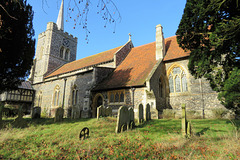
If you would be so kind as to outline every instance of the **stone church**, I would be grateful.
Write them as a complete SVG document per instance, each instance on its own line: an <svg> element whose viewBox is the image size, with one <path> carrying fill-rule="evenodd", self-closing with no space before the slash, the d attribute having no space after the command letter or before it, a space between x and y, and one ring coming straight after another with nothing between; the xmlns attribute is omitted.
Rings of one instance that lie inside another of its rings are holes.
<svg viewBox="0 0 240 160"><path fill-rule="evenodd" d="M82 59L76 60L77 42L77 38L64 31L63 8L63 2L62 2L57 21L57 23L49 22L45 31L39 34L35 58L30 78L36 92L35 97L34 106L40 106L49 116L53 116L57 107L63 107L65 112L65 117L79 118L96 117L96 108L101 105L112 107L114 113L116 114L120 106L124 106L133 107L136 112L139 104L143 104L144 108L148 104L150 105L152 118L161 118L164 109L171 109L177 113L181 114L181 104L186 104L188 110L192 110L202 116L211 117L211 110L217 108L224 108L217 99L217 93L211 90L208 82L204 79L195 79L191 76L187 66L188 64L189 52L186 52L179 47L176 40L176 36L164 38L161 25L156 25L156 41L136 47L135 48L130 36L128 41L123 45Z"/></svg>

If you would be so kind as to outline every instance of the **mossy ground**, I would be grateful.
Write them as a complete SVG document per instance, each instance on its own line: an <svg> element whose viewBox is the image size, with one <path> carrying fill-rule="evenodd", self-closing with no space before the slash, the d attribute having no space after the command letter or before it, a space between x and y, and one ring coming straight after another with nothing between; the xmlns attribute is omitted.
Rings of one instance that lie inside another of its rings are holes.
<svg viewBox="0 0 240 160"><path fill-rule="evenodd" d="M181 136L181 120L152 120L143 124L139 125L133 130L119 134L115 134L116 118L102 118L100 119L88 119L74 120L66 119L61 123L54 123L54 119L43 119L35 120L27 119L29 127L21 129L13 128L9 125L4 129L0 131L0 159L240 159L240 137L239 131L240 121L236 121L232 122L228 120L192 120L193 130L194 134L192 138L188 139ZM90 128L90 137L84 140L79 140L79 133L84 126ZM5 124L9 124L12 120L4 120ZM235 127L232 123L236 123Z"/></svg>

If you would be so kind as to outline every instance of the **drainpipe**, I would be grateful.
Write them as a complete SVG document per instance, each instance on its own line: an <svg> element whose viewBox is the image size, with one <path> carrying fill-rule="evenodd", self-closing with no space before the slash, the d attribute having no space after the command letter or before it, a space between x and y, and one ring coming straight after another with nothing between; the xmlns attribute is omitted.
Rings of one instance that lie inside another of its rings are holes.
<svg viewBox="0 0 240 160"><path fill-rule="evenodd" d="M64 81L64 86L63 99L62 108L64 108L65 93L66 85L67 78L65 78Z"/></svg>
<svg viewBox="0 0 240 160"><path fill-rule="evenodd" d="M201 95L201 99L202 105L201 103L202 107L202 117L204 120L205 116L205 110L204 105L203 92L202 80L200 79L199 78L200 84L200 89Z"/></svg>
<svg viewBox="0 0 240 160"><path fill-rule="evenodd" d="M133 110L134 108L134 92L136 88L131 88L132 94L132 100Z"/></svg>

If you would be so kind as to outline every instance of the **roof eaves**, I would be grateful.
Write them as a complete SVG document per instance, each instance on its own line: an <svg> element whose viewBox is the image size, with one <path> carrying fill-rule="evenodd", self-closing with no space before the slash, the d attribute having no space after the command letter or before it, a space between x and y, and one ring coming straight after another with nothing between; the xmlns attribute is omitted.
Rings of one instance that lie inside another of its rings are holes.
<svg viewBox="0 0 240 160"><path fill-rule="evenodd" d="M108 61L107 61L92 65L84 67L77 69L62 73L50 76L47 76L43 78L47 79L51 78L55 76L59 76L65 74L71 73L76 71L85 69L93 67L97 67L95 66L104 64L115 61L112 59Z"/></svg>

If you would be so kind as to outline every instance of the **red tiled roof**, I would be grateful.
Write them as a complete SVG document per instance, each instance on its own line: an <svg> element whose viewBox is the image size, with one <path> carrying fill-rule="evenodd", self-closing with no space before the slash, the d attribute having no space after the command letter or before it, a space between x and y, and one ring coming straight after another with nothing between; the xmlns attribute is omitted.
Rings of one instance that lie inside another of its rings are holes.
<svg viewBox="0 0 240 160"><path fill-rule="evenodd" d="M95 90L111 89L116 88L126 87L135 86L139 86L144 85L145 81L152 69L156 63L157 62L155 56L155 50L156 46L154 42L145 45L133 48L123 62L116 68L112 74L95 88Z"/></svg>
<svg viewBox="0 0 240 160"><path fill-rule="evenodd" d="M165 39L166 54L163 61L173 60L176 59L185 57L189 56L190 51L189 53L189 51L185 52L182 48L180 48L177 42L176 36L173 36Z"/></svg>
<svg viewBox="0 0 240 160"><path fill-rule="evenodd" d="M112 89L126 87L136 86L140 86L144 85L146 80L148 76L151 72L153 68L157 61L155 56L156 48L156 44L157 43L153 42L148 44L133 48L132 49L129 54L121 64L115 69L113 73L95 88L94 90L99 90ZM164 59L164 61L176 59L185 57L189 56L189 53L180 48L177 43L176 36L172 36L174 37L167 38L165 39L166 51L166 55Z"/></svg>
<svg viewBox="0 0 240 160"><path fill-rule="evenodd" d="M65 73L77 70L83 68L98 64L112 60L114 56L114 52L115 54L122 46L115 48L110 50L99 53L95 55L90 56L85 58L68 63L62 66L58 69L51 73L44 78L46 78L54 76Z"/></svg>

